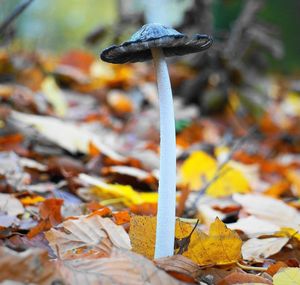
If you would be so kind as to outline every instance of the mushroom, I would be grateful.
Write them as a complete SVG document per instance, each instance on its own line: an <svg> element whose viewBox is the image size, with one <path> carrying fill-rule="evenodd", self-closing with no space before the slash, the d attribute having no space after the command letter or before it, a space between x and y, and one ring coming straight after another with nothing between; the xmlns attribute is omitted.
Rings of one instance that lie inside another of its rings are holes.
<svg viewBox="0 0 300 285"><path fill-rule="evenodd" d="M176 147L175 124L171 86L165 57L198 52L206 49L210 47L212 40L210 36L197 34L190 38L180 33L174 29L166 27L157 23L151 23L145 25L132 36L130 40L120 45L114 45L104 50L101 54L101 60L116 64L131 62L132 63L145 61L153 59L156 73L158 91L160 106L160 168L158 198L158 206L155 251L155 258L159 258L173 255L174 251L175 218L176 202Z"/></svg>

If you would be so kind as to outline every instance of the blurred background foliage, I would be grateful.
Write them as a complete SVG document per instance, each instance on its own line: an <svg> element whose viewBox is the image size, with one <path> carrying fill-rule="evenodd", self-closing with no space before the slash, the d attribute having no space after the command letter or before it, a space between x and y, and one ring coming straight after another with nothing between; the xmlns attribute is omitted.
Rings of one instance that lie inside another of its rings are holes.
<svg viewBox="0 0 300 285"><path fill-rule="evenodd" d="M143 1L131 0L70 0L66 1L56 0L44 0L40 1L36 0L30 6L15 22L17 33L18 44L23 48L36 49L34 48L45 49L59 53L69 49L82 48L84 44L83 40L89 32L99 25L109 25L118 21L119 13L119 1L123 2L122 4L127 10L142 11L143 7ZM294 0L284 1L280 0L265 0L266 4L260 16L261 20L266 21L271 24L276 25L280 33L285 49L285 57L279 61L273 61L271 66L273 70L284 72L299 72L300 60L300 40L298 28L300 27L300 19L299 15L300 7L300 0ZM237 17L243 5L244 1L238 0L213 0L213 10L215 31L218 32L228 31ZM179 22L186 7L192 4L193 0L169 0L171 13L165 16L170 18L170 22L175 24ZM21 0L0 0L0 22L9 14ZM98 52L108 42L102 42L101 46L88 47L94 52Z"/></svg>

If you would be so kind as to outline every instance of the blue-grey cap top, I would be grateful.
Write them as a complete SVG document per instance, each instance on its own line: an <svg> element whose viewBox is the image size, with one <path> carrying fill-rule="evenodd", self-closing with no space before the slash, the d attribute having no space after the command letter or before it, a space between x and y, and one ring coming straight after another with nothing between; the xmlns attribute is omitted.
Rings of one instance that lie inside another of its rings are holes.
<svg viewBox="0 0 300 285"><path fill-rule="evenodd" d="M174 29L155 23L153 23L144 25L140 30L133 34L130 40L125 42L120 45L114 45L103 50L100 56L103 61L117 64L131 62L131 63L152 60L151 48L161 48L165 56L168 57L178 55L183 55L191 53L195 53L206 49L210 47L212 43L212 39L209 35L197 34L190 38L179 32Z"/></svg>

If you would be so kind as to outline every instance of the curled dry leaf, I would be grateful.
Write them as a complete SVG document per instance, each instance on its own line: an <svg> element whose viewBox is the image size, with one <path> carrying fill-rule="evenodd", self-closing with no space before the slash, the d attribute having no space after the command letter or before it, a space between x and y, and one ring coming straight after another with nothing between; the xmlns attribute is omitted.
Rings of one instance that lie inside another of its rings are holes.
<svg viewBox="0 0 300 285"><path fill-rule="evenodd" d="M90 259L83 259L58 261L58 267L62 275L67 282L67 284L74 285L109 285L113 284L124 285L130 284L139 285L161 285L165 284L172 285L182 285L187 284L174 279L165 272L157 268L154 263L142 256L128 250L113 248L110 256L106 258Z"/></svg>
<svg viewBox="0 0 300 285"><path fill-rule="evenodd" d="M236 233L227 228L225 224L218 219L216 219L214 223L211 224L209 235L199 231L195 230L191 237L187 251L182 254L199 265L219 265L235 263L237 261L241 258L241 249L242 241ZM152 259L154 255L154 250L156 226L156 217L137 216L131 217L130 234L130 239L134 251L144 255ZM192 232L193 228L190 224L177 220L176 223L175 235L178 240L186 237Z"/></svg>
<svg viewBox="0 0 300 285"><path fill-rule="evenodd" d="M55 281L60 279L59 275L57 272L53 263L49 261L48 252L44 250L36 248L32 248L27 250L23 252L16 252L6 247L0 247L0 281L9 280L24 282L32 284L48 285Z"/></svg>
<svg viewBox="0 0 300 285"><path fill-rule="evenodd" d="M266 258L277 253L282 249L282 247L286 245L289 240L289 238L279 238L274 237L270 238L267 238L263 239L253 238L246 241L242 246L242 254L244 259L247 260L252 261L263 262L265 257Z"/></svg>
<svg viewBox="0 0 300 285"><path fill-rule="evenodd" d="M94 215L89 217L83 216L79 216L78 219L66 220L56 229L53 228L46 233L46 237L51 247L58 256L63 259L69 258L81 255L89 254L91 259L96 257L94 256L107 256L110 252L112 246L125 249L131 249L130 242L128 235L122 227L115 224L108 218L104 218Z"/></svg>

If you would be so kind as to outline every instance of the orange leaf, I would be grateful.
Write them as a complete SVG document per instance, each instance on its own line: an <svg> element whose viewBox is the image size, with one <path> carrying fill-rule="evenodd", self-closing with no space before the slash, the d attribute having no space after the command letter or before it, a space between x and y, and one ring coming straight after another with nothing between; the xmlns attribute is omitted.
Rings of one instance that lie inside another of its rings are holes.
<svg viewBox="0 0 300 285"><path fill-rule="evenodd" d="M266 195L271 196L275 198L277 198L284 193L290 188L290 183L285 180L281 180L271 185L264 193Z"/></svg>
<svg viewBox="0 0 300 285"><path fill-rule="evenodd" d="M30 239L42 232L50 229L51 227L51 225L48 220L41 220L35 227L31 228L27 235Z"/></svg>
<svg viewBox="0 0 300 285"><path fill-rule="evenodd" d="M89 214L87 217L97 216L106 217L104 216L109 216L111 214L111 210L107 207L103 207L103 208L97 210Z"/></svg>
<svg viewBox="0 0 300 285"><path fill-rule="evenodd" d="M46 200L39 206L40 215L43 220L49 219L51 225L54 226L58 225L59 224L63 221L63 218L61 214L61 207L63 204L64 200L60 199L51 198Z"/></svg>
<svg viewBox="0 0 300 285"><path fill-rule="evenodd" d="M288 267L289 266L285 263L281 261L280 261L276 262L276 263L269 266L266 272L267 273L272 276L276 274L279 270L280 269L284 267Z"/></svg>
<svg viewBox="0 0 300 285"><path fill-rule="evenodd" d="M113 216L115 220L115 223L118 225L120 225L130 222L130 216L128 212L129 211L119 211L121 212L114 213Z"/></svg>

